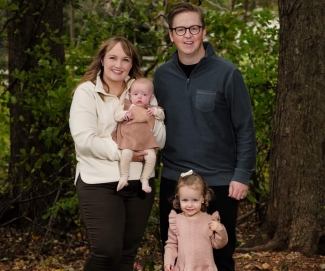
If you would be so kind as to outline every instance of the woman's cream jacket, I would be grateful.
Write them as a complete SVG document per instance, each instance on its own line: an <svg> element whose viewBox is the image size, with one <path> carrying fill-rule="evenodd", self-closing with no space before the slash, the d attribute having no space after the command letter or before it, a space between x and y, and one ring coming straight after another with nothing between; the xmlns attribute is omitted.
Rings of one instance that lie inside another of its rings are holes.
<svg viewBox="0 0 325 271"><path fill-rule="evenodd" d="M112 140L111 134L116 128L117 124L114 118L115 109L122 103L126 96L133 80L130 80L120 99L113 95L108 94L104 91L102 82L98 75L95 86L90 80L79 85L74 94L70 110L70 117L69 122L71 134L75 143L77 166L76 168L75 183L79 174L85 183L93 184L100 183L117 182L120 177L119 160L122 152L117 148L117 144ZM156 120L154 129L152 131L160 148L164 147L166 137L165 126L163 122ZM139 180L143 167L143 163L139 162L132 162L130 168L130 175L129 180ZM154 100L151 104L156 105L158 101ZM98 93L105 95L103 100ZM152 177L155 175L153 171Z"/></svg>

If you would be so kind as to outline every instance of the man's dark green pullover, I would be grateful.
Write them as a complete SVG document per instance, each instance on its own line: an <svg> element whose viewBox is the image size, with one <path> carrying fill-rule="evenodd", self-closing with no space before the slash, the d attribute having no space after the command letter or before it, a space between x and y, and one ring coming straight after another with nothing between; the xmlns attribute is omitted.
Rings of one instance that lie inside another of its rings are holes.
<svg viewBox="0 0 325 271"><path fill-rule="evenodd" d="M253 118L250 98L242 76L238 69L229 61L216 55L210 43L204 43L206 53L194 69L188 79L178 63L178 56L177 51L171 55L171 59L156 70L154 78L155 94L159 105L165 110L166 144L162 151L163 159L163 165L162 176L168 179L177 180L181 173L191 169L202 176L210 186L228 185L232 179L247 185L255 167L256 153L256 144Z"/></svg>

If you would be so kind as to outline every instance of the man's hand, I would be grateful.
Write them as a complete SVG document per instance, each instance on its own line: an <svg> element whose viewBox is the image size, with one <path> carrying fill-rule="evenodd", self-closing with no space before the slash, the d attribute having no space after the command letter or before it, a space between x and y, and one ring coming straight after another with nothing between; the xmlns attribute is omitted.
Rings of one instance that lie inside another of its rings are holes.
<svg viewBox="0 0 325 271"><path fill-rule="evenodd" d="M233 180L230 182L229 189L229 194L228 196L237 200L239 200L244 199L247 195L248 190L248 186L242 183Z"/></svg>

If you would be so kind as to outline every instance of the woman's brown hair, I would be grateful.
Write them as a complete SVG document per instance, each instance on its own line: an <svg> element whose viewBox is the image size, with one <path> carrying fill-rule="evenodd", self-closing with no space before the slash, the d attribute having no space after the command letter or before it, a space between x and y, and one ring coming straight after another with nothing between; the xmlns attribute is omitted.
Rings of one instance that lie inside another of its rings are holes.
<svg viewBox="0 0 325 271"><path fill-rule="evenodd" d="M73 89L72 93L74 93L77 87L81 84L87 81L91 81L95 84L98 72L104 86L105 84L109 89L109 87L103 79L103 71L102 62L107 52L111 50L117 43L120 43L126 55L132 58L132 65L131 69L129 73L130 79L136 79L144 76L141 70L140 61L140 57L138 52L136 48L129 40L124 37L120 36L116 36L112 37L101 44L93 60L88 67L85 73L81 79L78 85Z"/></svg>

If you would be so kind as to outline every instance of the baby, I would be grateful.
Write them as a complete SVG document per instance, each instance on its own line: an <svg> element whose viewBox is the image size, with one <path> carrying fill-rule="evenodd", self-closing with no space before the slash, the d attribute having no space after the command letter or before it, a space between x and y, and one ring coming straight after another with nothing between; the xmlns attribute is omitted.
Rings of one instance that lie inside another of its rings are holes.
<svg viewBox="0 0 325 271"><path fill-rule="evenodd" d="M165 117L163 109L157 106L150 105L150 103L154 98L153 92L154 88L152 82L145 78L139 78L134 81L131 86L129 95L130 99L125 99L124 104L118 107L115 112L114 117L118 124L116 134L118 148L121 149L121 161L120 159L121 176L117 187L117 191L121 190L123 187L128 185L127 181L128 181L130 165L134 151L146 151L147 155L144 156L145 164L140 179L142 186L142 190L149 194L152 190L149 184L149 179L155 167L156 161L156 150L158 146L154 136L147 123L134 123L130 125L126 125L127 122L132 119L132 113L130 109L135 106L140 106L147 109L147 115L154 115L157 120L163 121Z"/></svg>

